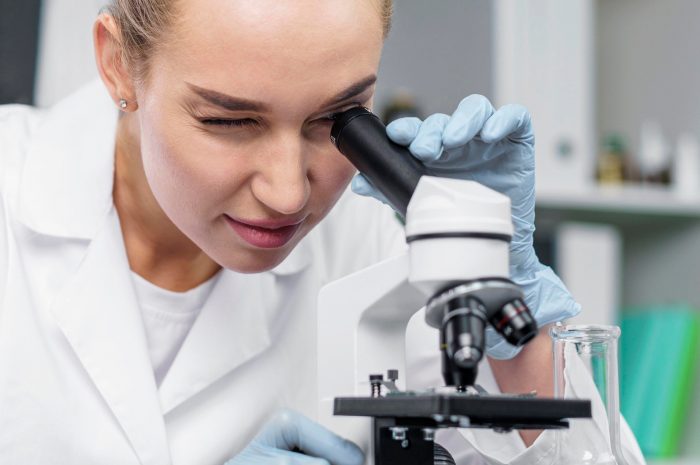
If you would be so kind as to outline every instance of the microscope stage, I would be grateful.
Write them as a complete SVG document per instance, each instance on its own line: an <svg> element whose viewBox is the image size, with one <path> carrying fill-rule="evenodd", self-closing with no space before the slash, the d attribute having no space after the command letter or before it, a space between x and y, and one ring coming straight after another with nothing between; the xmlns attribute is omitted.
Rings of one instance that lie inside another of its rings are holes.
<svg viewBox="0 0 700 465"><path fill-rule="evenodd" d="M460 427L490 428L495 430L530 429L555 429L568 427L568 419L579 418L591 418L591 403L587 400L569 400L523 396L456 394L409 394L391 395L384 397L344 397L335 399L333 414L343 416L361 416L378 418L393 419L396 425L424 426L429 428Z"/></svg>

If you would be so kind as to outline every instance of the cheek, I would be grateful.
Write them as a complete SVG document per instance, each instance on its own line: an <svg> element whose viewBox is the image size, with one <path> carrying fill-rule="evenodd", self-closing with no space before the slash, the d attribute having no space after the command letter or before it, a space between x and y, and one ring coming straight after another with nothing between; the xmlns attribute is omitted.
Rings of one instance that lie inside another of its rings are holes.
<svg viewBox="0 0 700 465"><path fill-rule="evenodd" d="M177 135L169 132L167 127L151 127L145 125L142 142L142 155L145 173L155 197L165 212L175 223L182 216L182 212L195 209L199 203L197 196L202 192L198 187L198 174L191 167L187 159L188 149L185 141L181 141Z"/></svg>
<svg viewBox="0 0 700 465"><path fill-rule="evenodd" d="M309 168L309 175L312 186L312 200L323 213L325 215L333 206L342 194L346 188L356 171L353 165L343 156L333 148L324 153L314 158Z"/></svg>
<svg viewBox="0 0 700 465"><path fill-rule="evenodd" d="M221 153L223 150L190 125L170 119L163 115L155 119L146 114L142 126L142 158L147 179L156 199L168 217L182 230L191 237L198 235L193 229L201 228L206 220L220 215L222 206L226 198L243 182L244 170L231 168L232 154Z"/></svg>

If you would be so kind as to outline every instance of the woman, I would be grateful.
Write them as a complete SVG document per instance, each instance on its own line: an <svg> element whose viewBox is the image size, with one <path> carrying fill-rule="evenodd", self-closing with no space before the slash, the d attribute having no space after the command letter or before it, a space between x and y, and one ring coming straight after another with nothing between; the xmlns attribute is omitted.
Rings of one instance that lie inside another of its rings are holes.
<svg viewBox="0 0 700 465"><path fill-rule="evenodd" d="M344 192L355 171L328 141L332 113L357 105L370 106L383 41L389 26L391 2L387 0L236 0L218 3L205 0L117 0L97 19L94 29L95 56L101 79L46 112L18 106L0 108L0 448L1 463L219 464L229 459L234 463L361 463L362 452L300 414L283 411L258 432L273 413L289 408L314 416L314 311L318 290L325 283L399 252L403 247L402 232L391 211L374 200ZM559 280L537 260L532 248L534 192L533 139L528 114L519 106L495 111L484 97L472 96L463 101L452 116L434 115L425 121L401 120L390 127L389 135L446 176L474 178L512 196L516 236L511 249L512 277L524 286L529 304L541 326L573 315L579 310ZM519 354L497 337L488 339L490 359L482 368L479 382L491 391L551 393L550 345L544 332ZM535 432L498 434L468 430L445 436L443 443L468 463L535 463L551 453L552 439ZM422 377L425 384L440 384L437 358ZM363 177L353 182L358 193L374 194ZM627 446L639 456L628 431Z"/></svg>

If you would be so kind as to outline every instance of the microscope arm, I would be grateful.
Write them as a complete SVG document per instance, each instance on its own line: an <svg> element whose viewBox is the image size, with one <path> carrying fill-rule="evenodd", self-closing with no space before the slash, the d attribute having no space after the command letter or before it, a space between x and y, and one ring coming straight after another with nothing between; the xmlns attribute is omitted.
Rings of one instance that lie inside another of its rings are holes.
<svg viewBox="0 0 700 465"><path fill-rule="evenodd" d="M406 328L410 320L424 305L427 297L408 282L408 254L404 253L326 285L319 294L317 339L318 343L318 360L317 371L319 407L318 417L321 422L352 439L365 440L368 426L362 422L356 435L357 422L333 414L334 398L340 394L357 395L369 395L371 387L368 381L370 374L384 373L388 369L396 369L402 375L397 387L405 389L406 371L405 358Z"/></svg>

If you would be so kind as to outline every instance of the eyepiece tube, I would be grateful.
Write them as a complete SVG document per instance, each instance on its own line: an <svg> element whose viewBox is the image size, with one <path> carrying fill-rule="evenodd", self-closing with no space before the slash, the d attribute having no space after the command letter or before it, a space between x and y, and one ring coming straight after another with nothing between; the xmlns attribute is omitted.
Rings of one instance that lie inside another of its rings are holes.
<svg viewBox="0 0 700 465"><path fill-rule="evenodd" d="M331 139L341 153L363 174L367 177L374 187L384 195L395 210L405 217L408 204L421 176L427 173L423 164L409 153L408 149L391 141L386 134L386 128L377 116L364 107L355 107L336 115L331 131Z"/></svg>

